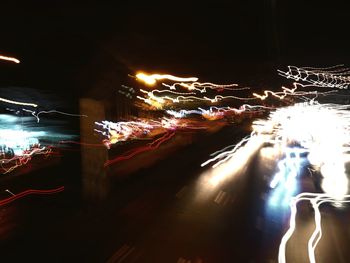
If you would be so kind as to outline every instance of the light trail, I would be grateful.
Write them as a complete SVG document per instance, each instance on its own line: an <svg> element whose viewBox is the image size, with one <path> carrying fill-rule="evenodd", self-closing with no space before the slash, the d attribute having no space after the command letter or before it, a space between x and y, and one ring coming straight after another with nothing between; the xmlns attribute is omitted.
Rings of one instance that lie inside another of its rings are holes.
<svg viewBox="0 0 350 263"><path fill-rule="evenodd" d="M198 82L194 82L189 84L187 83L175 83L171 85L163 83L161 84L166 87L167 87L171 90L176 90L177 86L178 87L184 88L190 91L200 91L198 92L203 93L207 92L207 88L208 89L219 91L223 91L227 90L232 91L243 90L247 90L251 89L247 87L240 88L242 87L238 87L238 84L216 84L209 82L203 82L205 83Z"/></svg>
<svg viewBox="0 0 350 263"><path fill-rule="evenodd" d="M104 120L106 121L96 122L94 123L101 129L94 129L94 131L108 137L104 142L107 146L123 141L132 140L145 137L150 134L152 130L163 127L161 121L145 120L134 121L120 122L116 122L116 123Z"/></svg>
<svg viewBox="0 0 350 263"><path fill-rule="evenodd" d="M30 189L19 193L11 196L11 197L1 200L0 201L0 207L8 204L19 199L29 195L47 195L59 193L64 191L66 187L62 186L54 189L44 190Z"/></svg>
<svg viewBox="0 0 350 263"><path fill-rule="evenodd" d="M120 142L132 140L138 140L147 138L151 138L169 131L173 131L179 129L188 129L193 130L202 129L206 129L206 127L200 125L196 122L192 123L191 121L186 120L182 120L174 118L169 118L163 117L163 118L151 120L145 119L140 119L133 121L110 122L105 120L100 122L95 122L95 125L99 127L93 130L98 133L108 138L103 141L107 148L110 148L111 145Z"/></svg>
<svg viewBox="0 0 350 263"><path fill-rule="evenodd" d="M0 60L2 60L16 63L17 64L21 63L19 62L21 61L17 59L17 58L5 56L4 55L0 55Z"/></svg>
<svg viewBox="0 0 350 263"><path fill-rule="evenodd" d="M267 205L269 209L275 210L276 208L285 211L285 208L289 206L291 198L297 193L299 189L299 185L297 180L303 168L308 164L306 156L307 152L306 150L298 147L288 147L276 149L276 147L271 149L273 149L275 153L279 152L283 154L283 158L277 162L277 172L275 173L270 181L269 188L270 186L270 192L267 199ZM276 160L277 156L274 156Z"/></svg>
<svg viewBox="0 0 350 263"><path fill-rule="evenodd" d="M308 242L308 256L311 263L316 263L315 252L316 247L320 240L322 236L321 219L321 214L319 209L322 204L327 203L342 204L346 203L350 203L350 195L346 195L342 196L342 199L338 199L326 194L318 193L301 193L293 198L290 204L291 210L290 220L289 224L289 228L286 232L282 239L279 247L278 260L279 263L286 263L286 245L289 240L295 231L296 225L297 204L302 201L307 201L311 203L315 213L314 219L315 223L315 228Z"/></svg>
<svg viewBox="0 0 350 263"><path fill-rule="evenodd" d="M350 110L350 105L325 104L321 104L312 101L307 103L299 103L292 106L277 109L270 114L267 120L257 120L253 122L253 130L250 136L243 139L237 144L218 152L214 153L210 159L202 164L202 167L210 163L214 163L213 167L217 166L233 157L236 151L243 146L250 140L254 138L263 136L265 143L271 144L280 147L282 149L291 145L296 145L302 151L308 154L307 159L324 177L322 188L325 192L336 197L340 196L345 194L347 189L347 180L344 167L345 155L350 148Z"/></svg>
<svg viewBox="0 0 350 263"><path fill-rule="evenodd" d="M232 158L239 149L243 147L246 143L250 141L254 137L247 137L243 139L237 144L228 146L223 149L211 154L212 158L208 160L201 164L202 168L210 163L215 162L215 164L211 167L214 168L215 168L225 162Z"/></svg>
<svg viewBox="0 0 350 263"><path fill-rule="evenodd" d="M156 107L157 108L161 108L168 103L172 104L173 103L179 103L199 101L207 102L211 103L215 103L219 102L223 100L229 100L231 99L247 101L248 100L255 100L258 98L250 97L242 97L230 95L216 95L211 97L207 96L195 96L195 93L191 92L183 93L182 92L180 96L179 93L171 90L157 90L147 91L140 89L141 92L147 95L146 98L139 96L136 97L146 103ZM154 93L159 93L161 94L166 92L171 95L167 95L159 96ZM169 96L174 95L176 96Z"/></svg>
<svg viewBox="0 0 350 263"><path fill-rule="evenodd" d="M200 115L206 119L210 120L214 120L222 118L226 115L230 113L236 114L240 114L243 110L227 107L210 107L208 110L198 107L198 110L183 110L177 111L171 110L167 110L166 113L176 118L184 118L194 114L196 115Z"/></svg>
<svg viewBox="0 0 350 263"><path fill-rule="evenodd" d="M15 129L0 129L0 145L3 147L7 147L12 149L13 153L17 155L23 153L23 151L29 149L31 146L39 144L39 142L38 137L43 136L47 133L41 131L37 132L33 132L27 131L20 129L21 130Z"/></svg>
<svg viewBox="0 0 350 263"><path fill-rule="evenodd" d="M265 90L262 95L261 95L257 93L253 93L253 96L261 100L264 100L270 96L270 95L277 98L281 100L283 100L288 96L301 98L305 100L305 101L309 101L310 99L306 96L308 96L312 95L313 97L311 100L315 100L318 96L323 95L323 96L328 95L332 93L336 93L336 91L321 92L315 91L301 91L297 90L300 86L303 87L307 86L299 83L293 83L293 88L290 89L285 87L282 87L282 91L277 91Z"/></svg>
<svg viewBox="0 0 350 263"><path fill-rule="evenodd" d="M271 182L270 183L270 187L272 188L276 188L276 187L280 182L284 182L288 187L286 188L290 188L291 183L297 176L301 167L302 160L301 159L301 154L305 153L305 149L295 148L287 148L282 150L285 154L286 156L282 160L278 162L278 166L279 170L277 174L275 174Z"/></svg>
<svg viewBox="0 0 350 263"><path fill-rule="evenodd" d="M175 134L175 132L167 132L161 137L148 144L147 146L140 147L129 151L124 154L106 162L105 161L104 167L114 164L121 161L127 160L137 155L138 154L148 151L156 149L163 143L171 139Z"/></svg>
<svg viewBox="0 0 350 263"><path fill-rule="evenodd" d="M60 111L57 110L39 111L38 112L26 109L21 109L25 112L27 112L29 113L36 118L38 123L40 122L40 120L39 115L44 114L48 114L55 113L67 116L78 117L88 117L87 115L77 114L73 114Z"/></svg>
<svg viewBox="0 0 350 263"><path fill-rule="evenodd" d="M157 74L149 75L142 73L138 73L135 78L151 86L156 84L158 80L167 80L176 82L170 85L162 82L162 86L167 89L155 89L148 91L140 89L140 93L144 93L145 97L139 96L135 96L140 100L158 109L161 109L169 104L199 101L211 103L216 103L220 101L229 99L246 100L255 100L258 98L252 97L247 97L235 96L231 94L207 94L207 88L215 92L234 92L251 89L247 87L240 87L236 84L218 84L207 82L202 83L197 81L199 79L194 77L186 78L182 78L169 75L163 75ZM185 89L187 92L181 92L177 89Z"/></svg>
<svg viewBox="0 0 350 263"><path fill-rule="evenodd" d="M303 86L311 86L332 88L343 89L347 89L350 84L350 69L343 66L345 65L336 65L336 66L324 68L299 67L293 66L289 66L287 71L278 70L278 74L288 79L292 79L296 81L300 81L308 84L300 84Z"/></svg>
<svg viewBox="0 0 350 263"><path fill-rule="evenodd" d="M236 114L240 114L246 112L262 112L268 109L273 109L273 108L257 105L251 105L245 104L238 108L233 108L228 106L224 107L216 107L212 106L208 109L204 109L199 107L195 110L181 110L177 111L173 110L166 110L166 113L176 118L185 118L191 115L200 115L206 119L211 120L215 120L224 117L228 115Z"/></svg>
<svg viewBox="0 0 350 263"><path fill-rule="evenodd" d="M61 141L57 142L60 144L72 144L85 146L90 147L105 147L107 146L102 143L91 143L81 142L66 140Z"/></svg>
<svg viewBox="0 0 350 263"><path fill-rule="evenodd" d="M3 98L0 97L0 101L3 102L16 105L27 106L34 107L38 107L38 105L33 103L29 103L16 101Z"/></svg>
<svg viewBox="0 0 350 263"><path fill-rule="evenodd" d="M156 84L158 80L168 80L182 82L194 82L198 80L198 78L194 77L190 77L186 78L178 77L172 75L166 74L153 74L149 75L141 72L136 74L136 79L143 82L148 85L154 85Z"/></svg>
<svg viewBox="0 0 350 263"><path fill-rule="evenodd" d="M170 88L165 90L155 89L149 91L140 88L140 92L144 94L146 97L137 96L138 99L158 109L162 109L167 106L177 103L197 102L216 103L226 100L238 100L243 101L260 100L264 100L271 96L275 97L283 101L287 96L295 98L296 97L305 101L309 101L311 95L311 99L314 100L319 96L326 96L337 91L328 91L324 92L312 91L306 91L298 90L299 87L304 87L306 86L299 83L293 83L293 88L282 87L282 91L265 90L262 95L254 92L252 97L248 96L240 96L230 95L234 91L240 91L250 88L219 88L221 85L213 84L217 86L208 86L204 85L202 88L192 87L191 84L187 84L181 85L181 83L176 85L168 85L163 83L163 86ZM230 90L230 94L225 95L217 94L207 94L206 89L209 87L215 90L218 88L220 90ZM180 92L175 90L176 86L185 87L190 91L188 92Z"/></svg>
<svg viewBox="0 0 350 263"><path fill-rule="evenodd" d="M261 145L268 144L273 145L285 153L286 157L278 163L279 171L275 174L270 182L271 189L279 187L278 195L284 194L283 202L288 201L292 198L291 205L290 227L281 240L278 259L280 263L286 263L285 250L286 244L295 230L295 219L297 211L297 203L301 201L308 201L312 204L315 211L315 229L308 243L308 251L310 263L315 263L315 249L322 236L320 206L325 203L332 203L341 204L350 202L350 195L348 195L349 185L344 163L348 161L347 155L350 149L350 105L326 104L320 104L314 101L310 101L306 103L299 103L272 111L266 120L257 120L253 122L253 132L235 145L229 146L212 154L210 159L203 163L202 166L214 163L211 167L215 168L235 158L238 151L254 140L261 139ZM302 193L293 198L295 190L295 180L303 161L308 161L312 166L314 170L319 172L323 177L321 187L324 193ZM305 160L299 157L305 154Z"/></svg>
<svg viewBox="0 0 350 263"><path fill-rule="evenodd" d="M26 164L31 160L34 155L48 155L52 152L51 148L46 147L34 146L31 149L23 151L24 152L20 155L14 155L13 157L9 158L4 158L0 159L0 164L2 171L3 169L3 174L9 173L13 171L15 169Z"/></svg>
<svg viewBox="0 0 350 263"><path fill-rule="evenodd" d="M33 121L31 117L19 117L17 116L0 114L0 173L9 173L21 166L24 166L36 156L40 155L44 157L56 155L52 148L53 141L56 141L64 139L71 139L73 136L50 131L50 128L43 130L37 129L40 127L32 127Z"/></svg>

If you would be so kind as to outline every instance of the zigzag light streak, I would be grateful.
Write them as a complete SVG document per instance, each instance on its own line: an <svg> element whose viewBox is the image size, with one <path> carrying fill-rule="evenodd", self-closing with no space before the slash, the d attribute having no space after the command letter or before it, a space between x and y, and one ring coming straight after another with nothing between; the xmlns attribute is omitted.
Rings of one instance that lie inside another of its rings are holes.
<svg viewBox="0 0 350 263"><path fill-rule="evenodd" d="M48 155L51 153L51 149L46 147L34 146L29 150L25 150L21 155L17 155L11 158L7 159L5 158L0 160L1 169L4 171L3 174L9 173L17 168L26 164L31 160L34 155Z"/></svg>
<svg viewBox="0 0 350 263"><path fill-rule="evenodd" d="M229 90L233 91L240 90L246 90L251 89L247 87L243 88L238 88L237 89L238 84L229 84L225 85L221 84L216 84L208 82L201 83L199 82L194 82L189 84L185 83L175 83L171 85L166 84L162 83L163 86L167 87L172 90L176 90L176 87L179 86L183 88L185 88L190 91L198 91L201 93L205 93L208 89L220 91ZM237 88L233 88L234 87L235 87Z"/></svg>
<svg viewBox="0 0 350 263"><path fill-rule="evenodd" d="M227 107L211 107L207 110L199 107L198 110L183 110L177 111L171 110L167 110L166 113L176 118L183 118L193 114L200 115L205 118L211 120L213 120L225 116L225 114L230 113L234 113L238 114L244 111L233 108Z"/></svg>
<svg viewBox="0 0 350 263"><path fill-rule="evenodd" d="M242 97L230 95L225 96L223 95L215 95L214 97L202 96L194 96L194 92L185 93L181 93L183 95L179 95L179 93L169 90L157 90L147 91L140 89L141 92L147 95L147 99L140 96L137 96L138 99L142 100L146 103L152 105L157 105L158 109L168 102L173 103L178 103L198 101L202 101L206 102L215 103L224 100L232 99L241 100L254 100L257 98L249 97ZM166 96L158 96L154 93L164 93L166 92L175 96L173 97L165 95Z"/></svg>
<svg viewBox="0 0 350 263"><path fill-rule="evenodd" d="M39 115L44 114L48 114L55 113L67 116L78 117L88 117L87 115L75 114L68 113L60 111L54 110L42 111L38 111L38 112L26 109L21 109L25 112L28 112L36 118L38 123L40 122L40 120Z"/></svg>
<svg viewBox="0 0 350 263"><path fill-rule="evenodd" d="M270 96L268 95L270 95L277 98L281 100L288 96L292 96L302 98L304 98L305 102L311 100L305 96L307 96L314 95L313 100L314 100L320 95L327 95L331 93L336 93L336 91L321 92L315 91L297 91L299 85L300 86L304 87L306 86L299 83L293 83L294 88L290 89L285 87L282 87L282 91L277 92L269 90L265 90L263 95L258 94L253 92L253 96L262 100L264 100Z"/></svg>
<svg viewBox="0 0 350 263"><path fill-rule="evenodd" d="M224 117L225 115L232 114L240 114L244 112L259 112L263 111L267 109L271 109L273 108L257 105L251 105L245 104L238 108L233 108L228 106L226 107L215 107L213 106L208 109L204 109L199 107L198 108L197 110L181 110L177 111L173 110L167 110L166 113L176 118L184 118L194 114L195 115L200 115L205 118L211 120L213 120L220 117Z"/></svg>
<svg viewBox="0 0 350 263"><path fill-rule="evenodd" d="M202 83L197 82L193 83L177 83L170 85L163 83L161 84L170 89L166 90L153 89L150 92L140 88L140 92L146 95L147 97L137 96L137 98L154 107L161 109L165 106L170 104L200 101L211 103L217 103L224 100L242 100L247 101L261 99L259 100L264 100L270 96L270 95L284 101L286 96L297 97L305 101L309 101L311 95L313 100L314 100L321 95L325 96L331 93L335 93L336 91L319 92L317 91L298 91L299 86L303 87L307 86L299 83L293 83L293 88L282 87L282 91L277 91L265 90L262 95L253 92L253 97L243 97L231 95L205 95L207 92L207 88L217 91L225 91L223 90L236 91L246 90L250 88L231 88L237 84L222 85L210 83ZM176 91L176 87L186 88L190 92L182 92Z"/></svg>
<svg viewBox="0 0 350 263"><path fill-rule="evenodd" d="M194 130L207 128L201 126L196 123L192 123L187 120L181 120L174 118L168 118L164 117L158 120L150 120L142 119L134 121L118 122L103 121L94 123L100 128L94 130L102 135L108 138L104 140L104 144L109 148L113 144L124 141L139 139L145 139L153 137L159 134L180 129L189 129Z"/></svg>
<svg viewBox="0 0 350 263"><path fill-rule="evenodd" d="M350 82L350 68L344 68L343 65L338 65L333 67L323 68L300 67L292 66L288 66L288 71L278 70L278 74L288 79L292 79L296 81L300 81L306 83L311 86L324 87L330 88L345 89L349 88ZM302 86L307 86L306 84Z"/></svg>

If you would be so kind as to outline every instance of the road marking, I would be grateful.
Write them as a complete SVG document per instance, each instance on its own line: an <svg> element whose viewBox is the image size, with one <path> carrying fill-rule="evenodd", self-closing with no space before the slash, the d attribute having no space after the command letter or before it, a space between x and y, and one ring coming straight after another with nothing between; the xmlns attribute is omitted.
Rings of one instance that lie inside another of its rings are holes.
<svg viewBox="0 0 350 263"><path fill-rule="evenodd" d="M330 231L335 244L335 246L334 246L337 252L337 257L338 255L339 262L343 263L347 262L344 257L342 251L340 249L340 245L339 240L335 234L335 225L332 223L335 221L331 220L332 221L334 221L330 224L331 231Z"/></svg>
<svg viewBox="0 0 350 263"><path fill-rule="evenodd" d="M187 260L181 257L180 257L177 262L178 263L191 263L191 260Z"/></svg>
<svg viewBox="0 0 350 263"><path fill-rule="evenodd" d="M6 189L5 191L12 195L13 196L15 196L15 194L13 194L10 190Z"/></svg>
<svg viewBox="0 0 350 263"><path fill-rule="evenodd" d="M220 191L216 197L215 196L214 202L218 204L219 205L220 205L224 206L231 202L231 204L234 200L234 198L226 192L222 191Z"/></svg>
<svg viewBox="0 0 350 263"><path fill-rule="evenodd" d="M176 197L179 199L181 199L186 191L188 187L188 186L185 185L185 186L180 189L176 194Z"/></svg>
<svg viewBox="0 0 350 263"><path fill-rule="evenodd" d="M120 247L106 263L120 263L124 261L135 249L135 247L129 247L129 246L125 244L121 247Z"/></svg>
<svg viewBox="0 0 350 263"><path fill-rule="evenodd" d="M255 226L257 229L262 231L263 229L263 220L264 220L261 216L257 216Z"/></svg>

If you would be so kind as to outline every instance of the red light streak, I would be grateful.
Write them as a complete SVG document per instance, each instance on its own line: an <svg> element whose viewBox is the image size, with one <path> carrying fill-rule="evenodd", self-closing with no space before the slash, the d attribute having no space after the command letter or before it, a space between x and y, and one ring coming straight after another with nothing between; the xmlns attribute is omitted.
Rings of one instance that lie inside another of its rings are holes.
<svg viewBox="0 0 350 263"><path fill-rule="evenodd" d="M97 143L86 143L82 142L70 141L59 141L59 144L73 144L85 146L94 147L105 147L105 144Z"/></svg>
<svg viewBox="0 0 350 263"><path fill-rule="evenodd" d="M172 138L175 134L175 132L167 132L161 137L155 140L151 143L146 146L140 147L132 150L125 153L125 155L119 156L116 158L105 162L104 167L106 167L112 164L114 164L121 161L129 159L140 153L156 149L163 143L167 141Z"/></svg>
<svg viewBox="0 0 350 263"><path fill-rule="evenodd" d="M3 206L8 204L14 201L29 195L35 195L33 194L40 195L46 195L58 193L64 191L65 187L63 186L57 188L48 190L41 190L31 189L21 192L10 197L2 200L0 200L0 206Z"/></svg>
<svg viewBox="0 0 350 263"><path fill-rule="evenodd" d="M32 149L24 151L23 155L19 156L15 156L11 158L7 159L6 158L2 159L0 159L0 166L3 171L4 174L8 173L21 166L25 165L31 160L34 155L47 155L45 156L52 154L52 149L48 147L49 148L41 147L43 148L36 147L32 148Z"/></svg>

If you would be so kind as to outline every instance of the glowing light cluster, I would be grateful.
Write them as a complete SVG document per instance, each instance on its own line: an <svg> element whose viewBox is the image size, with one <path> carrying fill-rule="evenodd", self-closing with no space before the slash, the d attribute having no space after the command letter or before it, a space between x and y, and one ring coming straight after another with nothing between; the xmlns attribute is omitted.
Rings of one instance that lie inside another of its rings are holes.
<svg viewBox="0 0 350 263"><path fill-rule="evenodd" d="M320 104L312 100L305 103L298 103L289 107L279 108L271 112L267 119L254 121L251 135L243 139L237 144L228 146L212 154L210 159L203 163L202 167L213 162L213 169L230 162L236 158L238 152L243 149L251 142L260 138L260 143L255 143L257 149L265 144L270 145L282 152L284 156L277 164L278 170L270 182L271 196L268 201L271 206L290 204L291 208L290 227L283 237L279 249L279 255L278 259L280 263L286 263L285 249L286 251L286 244L294 232L296 224L297 203L301 201L309 201L312 205L315 212L315 229L308 242L308 252L310 262L315 263L315 249L322 236L320 206L325 203L331 203L338 206L350 202L348 178L345 169L345 164L350 161L348 154L350 142L350 105ZM325 193L303 193L293 197L296 191L296 179L302 166L307 162L321 175L321 187Z"/></svg>
<svg viewBox="0 0 350 263"><path fill-rule="evenodd" d="M289 66L287 71L278 70L278 74L288 79L292 79L296 81L306 83L302 86L308 86L306 85L312 86L333 88L342 89L347 89L350 84L350 69L346 68L342 65L332 66L334 67L321 68L303 67Z"/></svg>
<svg viewBox="0 0 350 263"><path fill-rule="evenodd" d="M256 120L253 124L253 133L248 137L243 139L236 145L231 146L213 154L212 158L202 164L203 166L215 161L214 167L224 162L233 157L236 151L248 141L257 136L264 136L266 143L270 143L278 146L282 148L291 145L295 145L308 153L308 160L315 168L321 172L324 178L322 186L323 190L335 198L341 198L348 190L347 178L344 167L345 155L349 148L350 142L350 116L349 105L324 104L320 104L316 102L309 102L307 103L299 103L292 106L277 109L270 113L268 120ZM277 174L277 177L272 180L272 186L276 186L280 180Z"/></svg>
<svg viewBox="0 0 350 263"><path fill-rule="evenodd" d="M33 159L34 156L42 155L46 156L56 154L53 147L54 141L65 139L70 139L74 137L74 135L62 134L57 131L53 131L46 127L42 127L42 130L39 126L33 127L33 118L28 116L27 117L11 115L0 114L0 173L8 173L19 167L24 165Z"/></svg>
<svg viewBox="0 0 350 263"><path fill-rule="evenodd" d="M45 135L45 132L30 132L22 130L18 130L0 129L0 164L4 174L12 171L18 167L23 165L27 163L35 155L44 154L48 154L51 152L50 148L40 146L39 142L38 137Z"/></svg>

